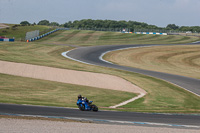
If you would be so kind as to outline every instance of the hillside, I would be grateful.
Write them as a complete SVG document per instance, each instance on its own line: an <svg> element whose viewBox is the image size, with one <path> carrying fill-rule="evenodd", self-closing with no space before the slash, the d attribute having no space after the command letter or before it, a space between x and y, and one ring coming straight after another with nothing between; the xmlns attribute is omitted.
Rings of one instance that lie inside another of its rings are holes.
<svg viewBox="0 0 200 133"><path fill-rule="evenodd" d="M0 36L4 36L8 38L12 38L14 37L16 41L24 41L26 33L32 31L36 30L40 30L40 33L49 31L49 30L53 28L49 26L35 25L27 26L23 26L15 24L1 24L0 27L4 27L2 28L0 28Z"/></svg>

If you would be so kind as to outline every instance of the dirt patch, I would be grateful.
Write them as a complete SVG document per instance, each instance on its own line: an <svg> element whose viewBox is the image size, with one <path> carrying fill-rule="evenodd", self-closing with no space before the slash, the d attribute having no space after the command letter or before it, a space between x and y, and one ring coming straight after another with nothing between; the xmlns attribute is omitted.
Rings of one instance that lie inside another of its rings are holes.
<svg viewBox="0 0 200 133"><path fill-rule="evenodd" d="M0 29L10 27L2 23L0 23Z"/></svg>

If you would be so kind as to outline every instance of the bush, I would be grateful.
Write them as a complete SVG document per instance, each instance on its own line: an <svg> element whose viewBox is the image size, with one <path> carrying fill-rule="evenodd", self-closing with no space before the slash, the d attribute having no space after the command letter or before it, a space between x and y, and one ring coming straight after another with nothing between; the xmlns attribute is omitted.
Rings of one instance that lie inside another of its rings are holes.
<svg viewBox="0 0 200 133"><path fill-rule="evenodd" d="M22 21L20 24L23 26L29 26L31 24L27 21Z"/></svg>

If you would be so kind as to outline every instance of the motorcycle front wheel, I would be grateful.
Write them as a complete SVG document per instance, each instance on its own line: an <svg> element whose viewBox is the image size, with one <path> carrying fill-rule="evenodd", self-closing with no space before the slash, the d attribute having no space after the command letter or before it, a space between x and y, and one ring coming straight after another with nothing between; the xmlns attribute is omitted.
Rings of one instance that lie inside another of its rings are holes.
<svg viewBox="0 0 200 133"><path fill-rule="evenodd" d="M86 110L85 109L85 105L81 104L83 105L78 105L79 109L82 111Z"/></svg>

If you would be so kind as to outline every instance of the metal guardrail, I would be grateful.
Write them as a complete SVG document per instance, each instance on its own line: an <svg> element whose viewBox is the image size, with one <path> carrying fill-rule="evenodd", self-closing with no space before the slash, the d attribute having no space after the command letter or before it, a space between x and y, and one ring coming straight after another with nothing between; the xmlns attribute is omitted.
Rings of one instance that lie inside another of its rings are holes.
<svg viewBox="0 0 200 133"><path fill-rule="evenodd" d="M162 33L167 33L167 35L175 35L190 36L199 36L200 38L200 33L193 33L190 31L182 31L170 30L166 30L152 29L134 29L134 33L137 33L135 32L140 33L153 33L151 32L155 33L159 33L157 34Z"/></svg>
<svg viewBox="0 0 200 133"><path fill-rule="evenodd" d="M0 38L0 41L10 42L14 42L16 40L14 39L4 38Z"/></svg>
<svg viewBox="0 0 200 133"><path fill-rule="evenodd" d="M69 28L60 28L53 30L49 32L43 34L32 38L25 41L30 42L37 40L38 40L46 36L48 36L48 35L60 30L69 30Z"/></svg>

